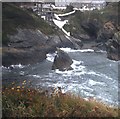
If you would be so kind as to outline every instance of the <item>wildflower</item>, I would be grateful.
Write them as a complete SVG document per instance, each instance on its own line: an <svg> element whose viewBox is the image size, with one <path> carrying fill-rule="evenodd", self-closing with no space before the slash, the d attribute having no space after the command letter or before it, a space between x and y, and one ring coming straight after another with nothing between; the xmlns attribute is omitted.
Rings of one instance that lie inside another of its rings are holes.
<svg viewBox="0 0 120 119"><path fill-rule="evenodd" d="M30 92L30 89L27 90Z"/></svg>
<svg viewBox="0 0 120 119"><path fill-rule="evenodd" d="M30 98L28 99L31 101L34 99Z"/></svg>
<svg viewBox="0 0 120 119"><path fill-rule="evenodd" d="M18 93L20 90L21 89L17 89Z"/></svg>
<svg viewBox="0 0 120 119"><path fill-rule="evenodd" d="M13 90L14 90L14 87L10 88Z"/></svg>
<svg viewBox="0 0 120 119"><path fill-rule="evenodd" d="M22 84L23 85L25 85L24 81Z"/></svg>
<svg viewBox="0 0 120 119"><path fill-rule="evenodd" d="M17 86L17 88L20 88L20 86Z"/></svg>
<svg viewBox="0 0 120 119"><path fill-rule="evenodd" d="M25 80L22 82L25 83L27 81Z"/></svg>
<svg viewBox="0 0 120 119"><path fill-rule="evenodd" d="M100 108L98 106L95 106L94 110L96 111Z"/></svg>
<svg viewBox="0 0 120 119"><path fill-rule="evenodd" d="M15 82L12 82L12 84L15 84Z"/></svg>
<svg viewBox="0 0 120 119"><path fill-rule="evenodd" d="M21 87L24 88L24 86Z"/></svg>

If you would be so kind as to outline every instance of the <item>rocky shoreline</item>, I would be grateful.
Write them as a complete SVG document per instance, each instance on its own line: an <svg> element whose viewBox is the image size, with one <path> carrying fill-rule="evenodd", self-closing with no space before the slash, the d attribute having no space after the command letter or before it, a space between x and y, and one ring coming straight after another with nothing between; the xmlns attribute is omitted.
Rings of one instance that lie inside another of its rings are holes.
<svg viewBox="0 0 120 119"><path fill-rule="evenodd" d="M6 35L8 40L7 45L3 43L2 52L2 65L7 67L11 65L21 64L25 65L40 62L46 59L46 54L49 53L54 52L56 51L56 47L69 47L75 49L83 49L106 50L107 52L107 56L109 59L116 60L120 60L120 30L118 25L114 22L109 20L109 21L101 25L102 24L98 21L99 20L94 18L90 20L82 22L83 23L80 24L83 31L84 29L84 33L79 33L81 32L76 33L71 31L72 36L68 36L63 33L62 30L58 29L57 27L53 27L55 33L51 34L52 35L46 34L45 34L40 30L36 28L34 29L16 26L18 27L15 28L17 32L13 34L8 34ZM7 28L3 28L4 34ZM5 19L3 16L3 26L4 24ZM3 36L3 41L5 41L4 37ZM3 15L4 13L4 7L3 9Z"/></svg>

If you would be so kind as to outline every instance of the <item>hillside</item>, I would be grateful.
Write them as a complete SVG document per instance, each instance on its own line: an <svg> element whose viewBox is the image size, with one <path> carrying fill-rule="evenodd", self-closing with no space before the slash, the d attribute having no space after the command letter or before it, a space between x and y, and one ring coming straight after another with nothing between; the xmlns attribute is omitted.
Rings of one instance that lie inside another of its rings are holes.
<svg viewBox="0 0 120 119"><path fill-rule="evenodd" d="M98 10L96 9L92 11L86 11L84 12L78 11L77 10L75 14L69 17L69 25L66 25L65 27L69 32L70 30L73 36L78 33L83 34L81 33L86 33L86 31L89 35L93 35L88 32L93 29L90 29L89 31L86 30L82 27L85 22L86 24L90 22L91 24L91 28L92 28L92 22L93 22L94 25L96 23L94 22L93 21L94 20L98 21L97 22L98 28L94 29L98 31L94 31L92 32L97 32L98 34L98 32L103 25L107 22L110 21L114 22L114 23L118 28L118 3L109 3L104 9ZM94 28L95 26L95 25L93 26ZM92 34L94 35L96 34Z"/></svg>
<svg viewBox="0 0 120 119"><path fill-rule="evenodd" d="M32 89L27 88L29 89L24 88L24 86L20 87L20 86L15 87L13 86L14 87L4 88L3 91L3 117L32 117L56 117L66 117L64 118L79 117L90 118L97 117L95 118L107 117L109 118L118 117L118 109L116 108L112 108L108 106L93 99L91 99L87 101L84 99L80 97L75 96L70 94L62 94L60 91L58 94L54 92L50 95L48 91L47 90L45 91L39 90L39 91Z"/></svg>
<svg viewBox="0 0 120 119"><path fill-rule="evenodd" d="M120 27L118 23L119 17L118 10L119 12L119 3L109 3L104 9L98 10L96 9L92 11L87 11L83 12L79 11L76 11L74 15L68 17L67 19L69 20L69 24L64 26L64 28L68 31L70 31L72 36L79 39L84 43L82 44L88 44L86 45L92 44L91 47L92 48L96 49L94 50L101 49L108 51L110 52L107 52L107 57L110 59L115 60L119 60L120 58L120 53L119 46L120 48L119 38L115 38L115 34L118 34L120 31ZM111 42L111 46L109 43L107 42ZM109 40L112 39L112 41ZM111 48L112 47L114 48Z"/></svg>
<svg viewBox="0 0 120 119"><path fill-rule="evenodd" d="M33 12L23 9L19 7L14 4L10 3L3 3L2 10L2 21L3 29L2 27L3 37L3 45L7 45L7 44L9 40L10 39L6 36L9 34L9 35L11 34L15 34L17 32L17 28L22 28L31 29L35 30L36 29L40 30L41 32L47 35L53 34L54 32L53 28L47 23L42 19L36 15L34 14L33 13Z"/></svg>

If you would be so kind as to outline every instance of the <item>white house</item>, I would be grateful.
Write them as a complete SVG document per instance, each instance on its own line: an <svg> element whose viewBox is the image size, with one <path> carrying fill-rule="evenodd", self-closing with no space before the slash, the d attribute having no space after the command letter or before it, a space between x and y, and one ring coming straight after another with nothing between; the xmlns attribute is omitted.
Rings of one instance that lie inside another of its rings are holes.
<svg viewBox="0 0 120 119"><path fill-rule="evenodd" d="M91 8L89 7L102 8L104 7L106 2L104 1L106 0L55 0L55 6L59 7L63 7L71 4L72 5L75 7L80 8L85 6Z"/></svg>

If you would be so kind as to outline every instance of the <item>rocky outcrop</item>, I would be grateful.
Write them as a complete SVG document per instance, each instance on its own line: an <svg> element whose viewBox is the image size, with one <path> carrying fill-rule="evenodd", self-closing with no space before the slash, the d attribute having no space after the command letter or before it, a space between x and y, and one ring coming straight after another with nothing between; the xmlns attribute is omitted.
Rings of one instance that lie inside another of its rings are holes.
<svg viewBox="0 0 120 119"><path fill-rule="evenodd" d="M89 36L93 38L97 38L98 30L99 32L100 25L97 19L90 19L92 20L84 21L83 22L81 25L81 26Z"/></svg>
<svg viewBox="0 0 120 119"><path fill-rule="evenodd" d="M60 32L59 33L58 35L46 35L41 32L42 31L37 30L27 29L23 29L19 28L18 30L17 28L17 33L13 35L9 35L7 36L9 40L8 45L9 46L3 46L3 50L2 59L3 59L2 64L4 66L8 66L14 64L12 65L19 64L24 64L24 65L36 63L42 61L46 58L46 54L52 52L54 52L56 49L56 47L64 47L77 48L81 47L82 44L80 40L71 37L67 37Z"/></svg>
<svg viewBox="0 0 120 119"><path fill-rule="evenodd" d="M52 67L53 70L58 69L62 71L68 70L72 69L71 65L73 62L71 58L70 58L68 54L58 48L57 49L57 55L55 57Z"/></svg>
<svg viewBox="0 0 120 119"><path fill-rule="evenodd" d="M45 51L41 51L39 48L38 50L32 49L34 50L30 49L24 50L23 49L11 48L4 47L3 49L2 60L2 65L7 67L11 65L21 64L24 65L32 64L34 63L43 61L46 57L46 53Z"/></svg>
<svg viewBox="0 0 120 119"><path fill-rule="evenodd" d="M3 47L3 51L2 58L3 59L2 63L4 66L8 66L12 64L31 64L35 62L39 62L44 60L46 57L46 49L48 48L46 44L46 42L48 39L48 37L47 37L38 30L22 29L17 29L17 31L18 33L14 35L8 35L9 41L8 43L8 47Z"/></svg>
<svg viewBox="0 0 120 119"><path fill-rule="evenodd" d="M115 60L117 60L115 61L120 60L120 31L116 33L115 33L112 39L108 40L108 42L106 43L107 57L110 59Z"/></svg>
<svg viewBox="0 0 120 119"><path fill-rule="evenodd" d="M106 23L105 23L103 27L103 29L102 27L98 34L97 41L98 42L100 42L104 43L108 41L109 39L113 39L111 38L115 35L114 34L116 31L115 27L111 21L110 21Z"/></svg>

